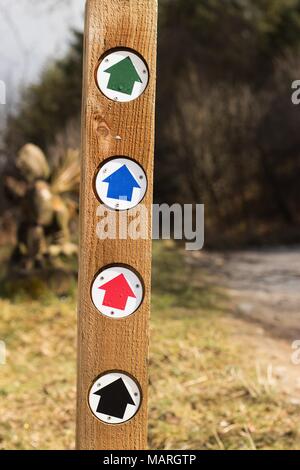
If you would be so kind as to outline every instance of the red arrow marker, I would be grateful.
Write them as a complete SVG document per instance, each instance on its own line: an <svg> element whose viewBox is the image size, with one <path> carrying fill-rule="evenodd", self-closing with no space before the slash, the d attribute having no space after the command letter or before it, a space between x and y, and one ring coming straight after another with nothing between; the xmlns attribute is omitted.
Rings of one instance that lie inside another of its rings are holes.
<svg viewBox="0 0 300 470"><path fill-rule="evenodd" d="M111 307L117 309L121 310L125 310L128 299L130 297L136 298L136 296L130 287L124 275L122 273L110 281L98 288L106 291L103 302L103 306Z"/></svg>

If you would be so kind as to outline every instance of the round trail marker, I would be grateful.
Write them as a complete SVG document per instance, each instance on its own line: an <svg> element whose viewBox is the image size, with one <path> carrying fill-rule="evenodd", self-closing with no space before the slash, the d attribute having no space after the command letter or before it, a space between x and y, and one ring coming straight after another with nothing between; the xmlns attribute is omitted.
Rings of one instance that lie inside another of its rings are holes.
<svg viewBox="0 0 300 470"><path fill-rule="evenodd" d="M100 201L105 204L108 208L118 210L128 210L137 206L143 199L147 190L147 177L142 167L138 164L128 158L116 157L103 164L97 174L95 182L95 187L97 195Z"/></svg>
<svg viewBox="0 0 300 470"><path fill-rule="evenodd" d="M133 418L138 411L142 400L140 388L136 381L124 372L108 372L97 378L90 390L88 399L90 408L95 417L101 421L108 424L121 424Z"/></svg>
<svg viewBox="0 0 300 470"><path fill-rule="evenodd" d="M147 63L137 54L125 49L118 49L106 54L100 63L97 72L97 84L104 95L111 100L122 102L129 102L138 98L145 90L149 81L149 73Z"/></svg>
<svg viewBox="0 0 300 470"><path fill-rule="evenodd" d="M130 269L120 266L114 266L103 270L98 274L93 283L91 291L92 300L95 306L100 313L112 319L118 319L127 317L133 314L139 307L143 301L144 293L144 288L143 284L137 275Z"/></svg>

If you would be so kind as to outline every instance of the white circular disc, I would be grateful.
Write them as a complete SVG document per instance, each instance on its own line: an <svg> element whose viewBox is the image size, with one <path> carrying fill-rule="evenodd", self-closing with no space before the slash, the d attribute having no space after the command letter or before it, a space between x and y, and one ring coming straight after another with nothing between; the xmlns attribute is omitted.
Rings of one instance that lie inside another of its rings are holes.
<svg viewBox="0 0 300 470"><path fill-rule="evenodd" d="M89 405L92 412L96 418L105 423L110 424L120 424L130 420L139 410L142 398L140 388L133 378L122 372L110 372L102 375L95 381L89 392Z"/></svg>
<svg viewBox="0 0 300 470"><path fill-rule="evenodd" d="M100 200L109 208L119 210L128 210L133 208L139 204L144 197L147 190L147 177L142 167L135 162L127 158L119 158L117 157L110 160L101 167L96 177L95 185L97 194Z"/></svg>
<svg viewBox="0 0 300 470"><path fill-rule="evenodd" d="M128 317L136 311L142 303L144 295L144 289L143 284L137 275L131 270L127 268L119 266L115 266L103 270L98 274L93 283L91 291L92 300L95 306L100 313L110 318L117 319Z"/></svg>
<svg viewBox="0 0 300 470"><path fill-rule="evenodd" d="M100 89L105 96L112 100L122 102L129 102L139 97L145 90L148 84L149 78L148 68L146 64L139 55L129 51L119 49L107 54L102 61L101 61L97 71L97 82Z"/></svg>

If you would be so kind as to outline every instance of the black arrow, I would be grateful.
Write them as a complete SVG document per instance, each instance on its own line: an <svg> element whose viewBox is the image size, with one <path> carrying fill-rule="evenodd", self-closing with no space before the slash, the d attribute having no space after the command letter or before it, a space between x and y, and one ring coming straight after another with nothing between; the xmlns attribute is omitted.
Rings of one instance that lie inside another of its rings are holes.
<svg viewBox="0 0 300 470"><path fill-rule="evenodd" d="M101 397L96 412L100 413L118 418L123 419L128 404L135 405L135 404L122 378L120 378L115 381L104 387L98 391L93 394Z"/></svg>

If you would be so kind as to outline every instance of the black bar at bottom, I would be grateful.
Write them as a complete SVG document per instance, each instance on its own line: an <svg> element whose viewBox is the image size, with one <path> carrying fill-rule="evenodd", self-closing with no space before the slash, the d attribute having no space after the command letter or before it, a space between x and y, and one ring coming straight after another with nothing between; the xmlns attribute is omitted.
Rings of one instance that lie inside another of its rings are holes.
<svg viewBox="0 0 300 470"><path fill-rule="evenodd" d="M0 464L3 465L15 462L23 467L24 465L29 464L47 465L60 464L72 465L85 467L90 466L122 466L125 468L137 468L141 466L186 465L197 465L206 470L208 464L217 464L222 465L227 464L234 468L241 470L241 465L263 464L270 465L273 461L277 466L281 464L285 467L299 467L299 457L296 451L234 451L230 452L222 451L0 451Z"/></svg>

